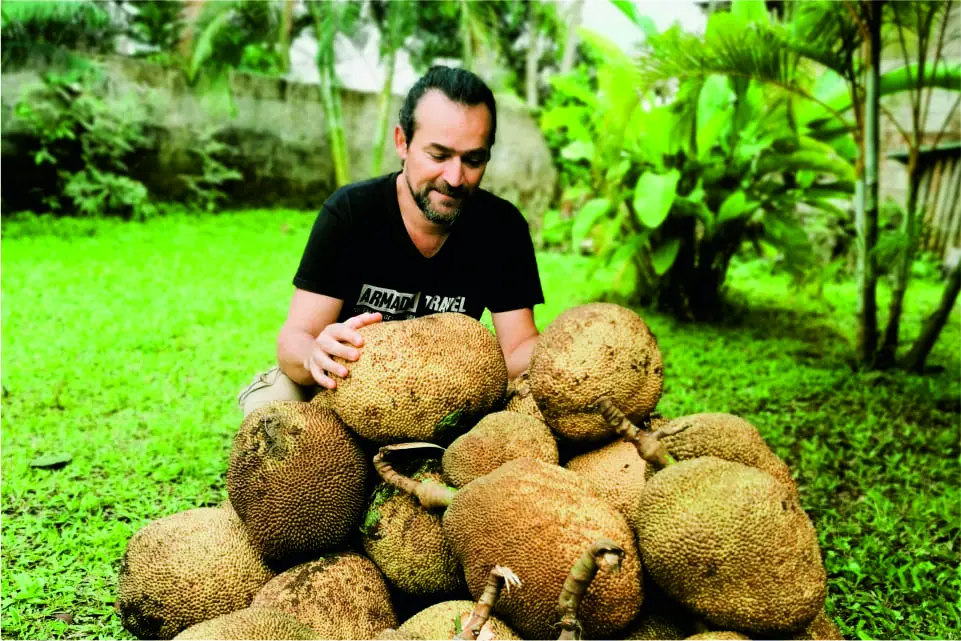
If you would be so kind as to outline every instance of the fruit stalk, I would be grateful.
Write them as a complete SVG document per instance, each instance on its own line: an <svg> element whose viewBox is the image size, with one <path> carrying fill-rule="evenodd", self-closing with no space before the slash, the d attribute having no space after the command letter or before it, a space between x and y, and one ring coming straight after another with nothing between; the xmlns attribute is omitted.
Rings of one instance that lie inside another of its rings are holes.
<svg viewBox="0 0 961 641"><path fill-rule="evenodd" d="M373 466L381 478L387 483L406 493L414 496L422 506L428 509L437 508L445 508L449 506L456 491L437 483L418 482L397 472L387 460L391 453L400 450L430 448L445 449L433 444L420 442L383 446L373 458Z"/></svg>
<svg viewBox="0 0 961 641"><path fill-rule="evenodd" d="M474 641L478 638L483 627L488 620L502 588L509 591L511 587L522 585L520 579L508 567L494 566L490 573L485 589L460 633L453 638Z"/></svg>
<svg viewBox="0 0 961 641"><path fill-rule="evenodd" d="M575 563L563 586L556 609L559 619L558 626L562 631L557 639L581 639L581 624L576 616L582 599L598 570L602 568L606 571L619 571L624 552L622 548L609 539L601 539L593 544Z"/></svg>
<svg viewBox="0 0 961 641"><path fill-rule="evenodd" d="M662 469L676 462L661 442L653 435L635 426L613 403L607 396L598 399L597 406L604 419L617 435L634 444L640 456L658 469Z"/></svg>

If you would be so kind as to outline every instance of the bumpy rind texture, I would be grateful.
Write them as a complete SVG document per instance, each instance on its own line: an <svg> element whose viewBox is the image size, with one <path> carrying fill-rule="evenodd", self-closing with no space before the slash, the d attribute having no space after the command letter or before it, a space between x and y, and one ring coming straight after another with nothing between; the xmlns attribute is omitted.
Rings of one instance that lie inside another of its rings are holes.
<svg viewBox="0 0 961 641"><path fill-rule="evenodd" d="M414 497L383 483L376 489L361 528L363 549L391 584L407 594L419 595L448 594L466 586L461 568L442 530L442 510L425 510ZM413 480L443 484L438 461L412 475Z"/></svg>
<svg viewBox="0 0 961 641"><path fill-rule="evenodd" d="M648 480L632 520L647 573L671 597L720 627L764 634L795 630L811 621L824 604L826 592L826 576L815 529L800 505L796 494L769 474L758 469L712 457L702 457L672 464Z"/></svg>
<svg viewBox="0 0 961 641"><path fill-rule="evenodd" d="M739 641L750 640L750 637L738 632L730 631L709 631L693 635L685 638L689 641Z"/></svg>
<svg viewBox="0 0 961 641"><path fill-rule="evenodd" d="M814 619L808 624L804 630L799 633L794 635L791 639L801 640L824 641L836 641L844 638L835 622L829 617L823 608Z"/></svg>
<svg viewBox="0 0 961 641"><path fill-rule="evenodd" d="M277 639L304 640L321 639L311 628L290 615L271 608L254 607L240 610L194 625L180 633L175 639L180 640L272 640Z"/></svg>
<svg viewBox="0 0 961 641"><path fill-rule="evenodd" d="M494 335L483 324L462 313L441 313L414 319L371 324L358 330L364 339L359 360L352 362L334 358L348 368L349 376L337 380L337 387L329 401L346 424L362 437L381 444L409 441L424 441L446 445L466 430L491 409L502 405L507 385L507 371L502 352Z"/></svg>
<svg viewBox="0 0 961 641"><path fill-rule="evenodd" d="M234 439L227 474L227 484L230 501L246 526L254 543L269 560L278 562L321 553L339 545L358 524L364 507L368 469L363 453L354 436L331 410L307 402L281 401L259 408L247 416Z"/></svg>
<svg viewBox="0 0 961 641"><path fill-rule="evenodd" d="M770 449L755 426L738 416L725 413L698 413L674 419L663 428L670 430L684 428L679 433L661 438L661 442L676 459L683 460L704 456L711 456L744 464L767 472L796 491L796 486L787 464Z"/></svg>
<svg viewBox="0 0 961 641"><path fill-rule="evenodd" d="M488 414L466 433L458 437L446 450L442 459L444 476L449 484L458 488L494 470L507 461L523 457L532 458L556 465L558 461L558 450L556 441L549 427L542 421L528 415L507 411L502 411Z"/></svg>
<svg viewBox="0 0 961 641"><path fill-rule="evenodd" d="M325 556L289 569L268 582L254 597L251 606L268 607L288 613L309 626L323 639L369 639L379 630L396 627L397 619L384 578L374 563L362 555L354 553L340 553Z"/></svg>
<svg viewBox="0 0 961 641"><path fill-rule="evenodd" d="M461 627L466 623L475 606L474 602L463 600L441 602L429 607L416 614L403 623L397 631L415 636L407 638L438 639L451 639L460 632L456 629L455 620L459 619ZM491 616L482 628L478 640L517 640L522 639L510 626L495 616Z"/></svg>
<svg viewBox="0 0 961 641"><path fill-rule="evenodd" d="M677 640L684 639L685 635L681 628L665 617L655 614L646 614L632 624L624 638L628 640L638 641L643 640L649 641L660 640Z"/></svg>
<svg viewBox="0 0 961 641"><path fill-rule="evenodd" d="M557 635L555 607L565 580L574 564L590 545L603 538L611 539L625 551L620 573L599 572L586 592L578 613L586 638L610 638L637 616L643 599L643 588L640 560L631 530L625 518L614 508L594 493L586 481L574 473L557 466L522 457L506 463L493 472L470 483L457 493L444 515L444 529L464 570L472 597L480 598L493 565L509 566L523 584L501 593L494 611L526 638L551 638Z"/></svg>
<svg viewBox="0 0 961 641"><path fill-rule="evenodd" d="M509 381L506 396L505 410L530 415L544 422L544 418L538 407L530 388L529 379L529 374L526 370L521 375Z"/></svg>
<svg viewBox="0 0 961 641"><path fill-rule="evenodd" d="M559 434L573 441L600 441L610 437L611 430L596 408L596 401L603 396L609 396L614 404L634 422L641 421L653 411L661 396L663 377L662 359L655 338L642 318L630 309L610 303L591 303L569 309L553 320L540 336L533 350L529 372L531 390L547 424Z"/></svg>
<svg viewBox="0 0 961 641"><path fill-rule="evenodd" d="M648 466L638 453L635 445L619 440L572 458L564 466L586 479L597 493L627 517L635 509L645 484L645 472Z"/></svg>
<svg viewBox="0 0 961 641"><path fill-rule="evenodd" d="M238 516L229 506L221 508L195 508L154 521L135 533L128 543L119 572L117 605L124 628L139 638L170 639L190 626L248 606L256 593L274 574L264 563L257 549L252 545Z"/></svg>

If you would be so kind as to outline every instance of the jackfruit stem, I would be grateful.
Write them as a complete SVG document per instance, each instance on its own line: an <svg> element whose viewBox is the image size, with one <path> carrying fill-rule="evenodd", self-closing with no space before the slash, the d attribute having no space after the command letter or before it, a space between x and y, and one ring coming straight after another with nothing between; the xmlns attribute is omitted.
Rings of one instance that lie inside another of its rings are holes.
<svg viewBox="0 0 961 641"><path fill-rule="evenodd" d="M597 407L605 420L618 436L633 444L642 458L653 465L658 469L662 469L676 462L664 446L656 437L648 432L637 427L614 405L610 398L605 396L600 398L597 402Z"/></svg>
<svg viewBox="0 0 961 641"><path fill-rule="evenodd" d="M478 638L483 627L489 619L493 608L499 597L502 587L509 592L510 588L515 586L519 587L521 583L520 579L508 568L495 565L491 571L485 589L460 633L452 638L474 641Z"/></svg>
<svg viewBox="0 0 961 641"><path fill-rule="evenodd" d="M599 568L611 572L619 572L624 552L622 548L609 539L600 539L591 545L585 553L576 561L564 583L555 612L560 617L557 625L561 630L558 640L580 639L582 630L577 614L582 599Z"/></svg>
<svg viewBox="0 0 961 641"><path fill-rule="evenodd" d="M439 508L445 508L449 506L456 491L437 483L416 481L395 471L392 466L386 459L392 452L399 450L426 448L444 449L430 443L404 443L406 444L390 445L381 447L373 459L373 466L381 478L387 483L406 493L414 496L422 506L428 509Z"/></svg>

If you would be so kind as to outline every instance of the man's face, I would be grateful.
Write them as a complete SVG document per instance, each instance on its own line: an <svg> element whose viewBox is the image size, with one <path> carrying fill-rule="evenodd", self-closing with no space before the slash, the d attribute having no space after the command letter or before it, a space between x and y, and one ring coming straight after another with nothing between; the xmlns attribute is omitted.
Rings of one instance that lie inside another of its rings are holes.
<svg viewBox="0 0 961 641"><path fill-rule="evenodd" d="M467 201L478 187L484 174L490 153L488 142L492 116L485 104L466 106L451 101L441 91L431 90L424 94L415 110L415 133L410 141L404 140L403 132L399 128L395 138L398 152L404 161L404 174L415 201L428 220L435 223L450 226L462 211Z"/></svg>

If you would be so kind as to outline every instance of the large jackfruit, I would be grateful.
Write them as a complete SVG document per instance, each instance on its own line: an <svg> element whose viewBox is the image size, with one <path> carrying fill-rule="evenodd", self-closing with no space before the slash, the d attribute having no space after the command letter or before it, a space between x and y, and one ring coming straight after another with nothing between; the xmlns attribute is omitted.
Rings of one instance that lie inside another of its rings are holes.
<svg viewBox="0 0 961 641"><path fill-rule="evenodd" d="M289 569L269 581L254 597L251 606L272 608L289 614L312 628L322 639L369 639L379 630L396 627L397 621L386 583L378 568L367 558L357 553L339 553L325 556Z"/></svg>
<svg viewBox="0 0 961 641"><path fill-rule="evenodd" d="M591 303L569 309L554 319L539 337L532 354L529 370L530 388L547 424L560 435L573 441L601 441L610 439L610 429L595 407L597 399L607 395L632 421L639 422L649 416L659 401L662 389L663 371L662 359L655 338L642 318L628 308L608 303Z"/></svg>
<svg viewBox="0 0 961 641"><path fill-rule="evenodd" d="M475 606L474 602L465 600L443 601L431 606L414 615L400 626L397 631L402 635L395 638L418 639L452 639L461 632ZM521 638L510 626L496 616L491 616L482 629L480 638L487 640L516 640Z"/></svg>
<svg viewBox="0 0 961 641"><path fill-rule="evenodd" d="M311 628L290 615L272 608L255 607L241 609L192 626L188 628L174 638L178 640L272 640L276 639L305 640L322 639Z"/></svg>
<svg viewBox="0 0 961 641"><path fill-rule="evenodd" d="M626 516L630 515L636 507L646 481L647 462L641 458L634 444L622 440L618 440L583 454L571 458L564 467L578 474L587 480L597 493Z"/></svg>
<svg viewBox="0 0 961 641"><path fill-rule="evenodd" d="M461 568L442 530L442 510L427 510L412 496L386 483L382 483L375 491L361 527L364 551L375 563L390 583L406 594L415 595L449 594L466 587ZM410 477L417 481L443 484L439 460L427 459Z"/></svg>
<svg viewBox="0 0 961 641"><path fill-rule="evenodd" d="M253 542L270 561L295 563L308 556L329 550L342 543L359 523L365 501L365 487L368 469L363 453L355 438L333 411L305 402L281 401L259 408L247 416L234 439L227 474L227 485L230 501L250 533Z"/></svg>
<svg viewBox="0 0 961 641"><path fill-rule="evenodd" d="M542 421L528 415L507 411L489 413L472 428L448 446L442 457L444 478L453 486L459 488L473 480L492 471L508 460L523 457L533 458L552 464L558 464L558 448L550 428Z"/></svg>
<svg viewBox="0 0 961 641"><path fill-rule="evenodd" d="M484 588L490 568L498 564L509 566L523 581L523 585L501 595L494 610L525 638L550 638L557 634L554 628L557 599L574 564L591 544L600 539L609 539L625 550L620 572L597 575L585 595L578 613L587 637L609 638L636 617L644 597L640 561L632 531L621 514L593 492L586 480L563 468L525 457L506 462L494 471L473 481L455 493L443 518L444 530L464 570L471 593L476 599Z"/></svg>
<svg viewBox="0 0 961 641"><path fill-rule="evenodd" d="M258 551L250 542L242 522L229 506L213 508L195 508L156 520L139 530L129 541L121 563L118 585L117 606L124 628L139 638L170 639L190 626L248 606L256 593L274 574L265 564Z"/></svg>
<svg viewBox="0 0 961 641"><path fill-rule="evenodd" d="M791 488L797 490L788 466L768 446L755 426L738 416L725 413L699 413L676 418L660 428L660 441L676 459L682 460L705 456L711 456L744 464L767 472Z"/></svg>
<svg viewBox="0 0 961 641"><path fill-rule="evenodd" d="M791 638L797 640L827 641L832 640L836 641L844 638L835 622L828 616L825 609L822 609L814 619L806 626L804 630L792 636Z"/></svg>
<svg viewBox="0 0 961 641"><path fill-rule="evenodd" d="M337 381L337 386L329 400L335 410L348 426L364 438L382 444L414 440L446 444L468 429L490 410L502 405L507 385L507 368L498 342L489 329L471 317L460 313L440 313L414 319L376 323L358 330L365 340L358 360L353 362L335 358L347 367L350 375Z"/></svg>
<svg viewBox="0 0 961 641"><path fill-rule="evenodd" d="M537 405L533 395L530 390L529 373L525 370L521 375L509 381L506 396L506 400L503 410L510 411L529 415L544 422L544 418Z"/></svg>
<svg viewBox="0 0 961 641"><path fill-rule="evenodd" d="M795 630L811 621L825 603L826 575L815 530L798 501L797 494L769 474L758 469L712 457L700 457L668 465L648 480L632 519L646 572L668 595L719 627L763 634L776 634Z"/></svg>

